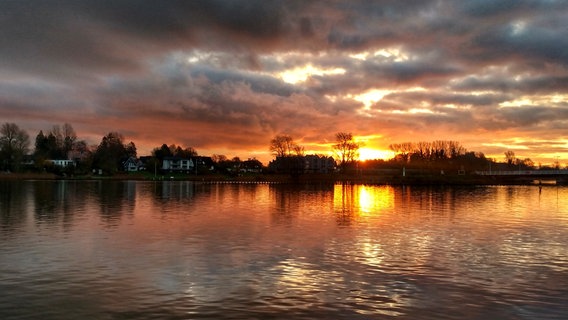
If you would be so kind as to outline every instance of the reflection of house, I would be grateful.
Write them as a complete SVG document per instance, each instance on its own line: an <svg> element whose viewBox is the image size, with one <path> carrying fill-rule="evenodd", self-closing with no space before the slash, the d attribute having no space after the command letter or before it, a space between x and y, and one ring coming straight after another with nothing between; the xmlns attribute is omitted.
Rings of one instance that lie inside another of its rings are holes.
<svg viewBox="0 0 568 320"><path fill-rule="evenodd" d="M60 167L64 167L75 166L75 161L73 160L66 160L52 159L48 159L50 160L45 160L46 165L47 164L50 164L54 166Z"/></svg>
<svg viewBox="0 0 568 320"><path fill-rule="evenodd" d="M162 170L170 172L186 172L193 171L195 167L194 161L192 159L188 159L179 157L164 157L162 164Z"/></svg>
<svg viewBox="0 0 568 320"><path fill-rule="evenodd" d="M130 157L125 161L123 163L123 167L124 171L129 172L134 172L142 170L145 170L144 165L140 160L135 157Z"/></svg>

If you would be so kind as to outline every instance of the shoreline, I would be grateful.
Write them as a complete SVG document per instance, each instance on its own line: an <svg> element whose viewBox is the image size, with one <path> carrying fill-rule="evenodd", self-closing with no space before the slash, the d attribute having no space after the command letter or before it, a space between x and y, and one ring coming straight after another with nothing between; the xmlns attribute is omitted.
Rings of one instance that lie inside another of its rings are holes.
<svg viewBox="0 0 568 320"><path fill-rule="evenodd" d="M76 176L68 177L47 173L0 173L0 181L44 180L49 181L59 180L80 181L189 181L209 183L267 183L290 184L336 183L359 184L388 185L449 185L464 186L487 185L561 185L565 183L541 179L541 184L537 183L535 179L513 179L509 177L503 177L472 175L428 175L404 176L382 175L340 174L336 173L330 174L305 174L294 177L281 174L245 174L237 176L230 176L219 174L189 175L164 175L156 176L138 173L124 174L119 174L111 176Z"/></svg>

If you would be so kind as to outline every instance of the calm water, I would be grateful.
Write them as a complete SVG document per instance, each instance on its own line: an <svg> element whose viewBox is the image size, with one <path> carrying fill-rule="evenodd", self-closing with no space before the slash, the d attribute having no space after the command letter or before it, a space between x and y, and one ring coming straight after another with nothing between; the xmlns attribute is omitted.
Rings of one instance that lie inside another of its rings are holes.
<svg viewBox="0 0 568 320"><path fill-rule="evenodd" d="M568 187L547 186L542 188L520 186L452 188L329 185L319 186L196 184L189 182L102 182L38 181L14 182L0 181L0 319L265 319L269 318L384 319L568 319Z"/></svg>

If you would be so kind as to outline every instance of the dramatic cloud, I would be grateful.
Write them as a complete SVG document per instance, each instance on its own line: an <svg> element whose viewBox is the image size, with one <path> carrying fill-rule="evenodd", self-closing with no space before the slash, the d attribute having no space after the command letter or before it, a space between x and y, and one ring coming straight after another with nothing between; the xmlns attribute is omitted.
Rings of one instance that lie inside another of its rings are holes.
<svg viewBox="0 0 568 320"><path fill-rule="evenodd" d="M351 132L370 148L386 149L390 143L421 140L448 139L461 141L467 148L501 158L505 150L514 150L518 156L549 163L560 157L568 160L568 42L566 24L568 2L549 0L494 1L482 0L463 1L303 1L266 0L244 1L219 0L197 1L113 1L75 0L9 1L2 1L0 13L0 119L18 124L32 135L64 122L72 123L80 137L97 144L108 131L118 131L136 143L142 154L165 142L195 147L200 154L220 153L269 161L268 142L275 134L290 134L311 152L327 153L337 131Z"/></svg>

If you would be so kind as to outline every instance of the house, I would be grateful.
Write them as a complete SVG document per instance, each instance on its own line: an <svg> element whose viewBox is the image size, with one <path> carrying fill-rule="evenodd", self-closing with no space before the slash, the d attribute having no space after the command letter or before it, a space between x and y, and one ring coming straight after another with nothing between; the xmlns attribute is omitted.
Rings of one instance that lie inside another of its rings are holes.
<svg viewBox="0 0 568 320"><path fill-rule="evenodd" d="M75 166L76 164L74 160L58 159L49 159L44 161L46 162L44 163L49 164L55 166L64 168L66 167Z"/></svg>
<svg viewBox="0 0 568 320"><path fill-rule="evenodd" d="M278 157L269 163L269 169L275 172L296 174L309 173L330 173L334 171L335 167L335 160L331 157L316 155L308 155L304 156L294 156Z"/></svg>
<svg viewBox="0 0 568 320"><path fill-rule="evenodd" d="M162 170L169 172L184 172L188 173L195 170L195 162L191 159L184 158L178 157L165 157L162 162Z"/></svg>
<svg viewBox="0 0 568 320"><path fill-rule="evenodd" d="M335 167L335 160L330 155L329 157L316 155L307 155L303 158L306 160L306 165L305 172L312 173L329 173L334 171Z"/></svg>
<svg viewBox="0 0 568 320"><path fill-rule="evenodd" d="M144 164L138 159L135 157L130 157L125 161L123 163L123 170L127 172L134 172L144 170L145 168Z"/></svg>
<svg viewBox="0 0 568 320"><path fill-rule="evenodd" d="M262 171L262 164L259 160L255 159L250 159L249 157L249 159L243 162L240 170L243 172L256 173L261 173Z"/></svg>
<svg viewBox="0 0 568 320"><path fill-rule="evenodd" d="M198 168L206 169L210 171L213 171L214 169L214 163L211 157L201 156L197 156L193 159L195 159L195 162Z"/></svg>
<svg viewBox="0 0 568 320"><path fill-rule="evenodd" d="M34 165L35 164L34 157L33 155L24 155L22 159L22 165L26 166L30 166L30 167Z"/></svg>

